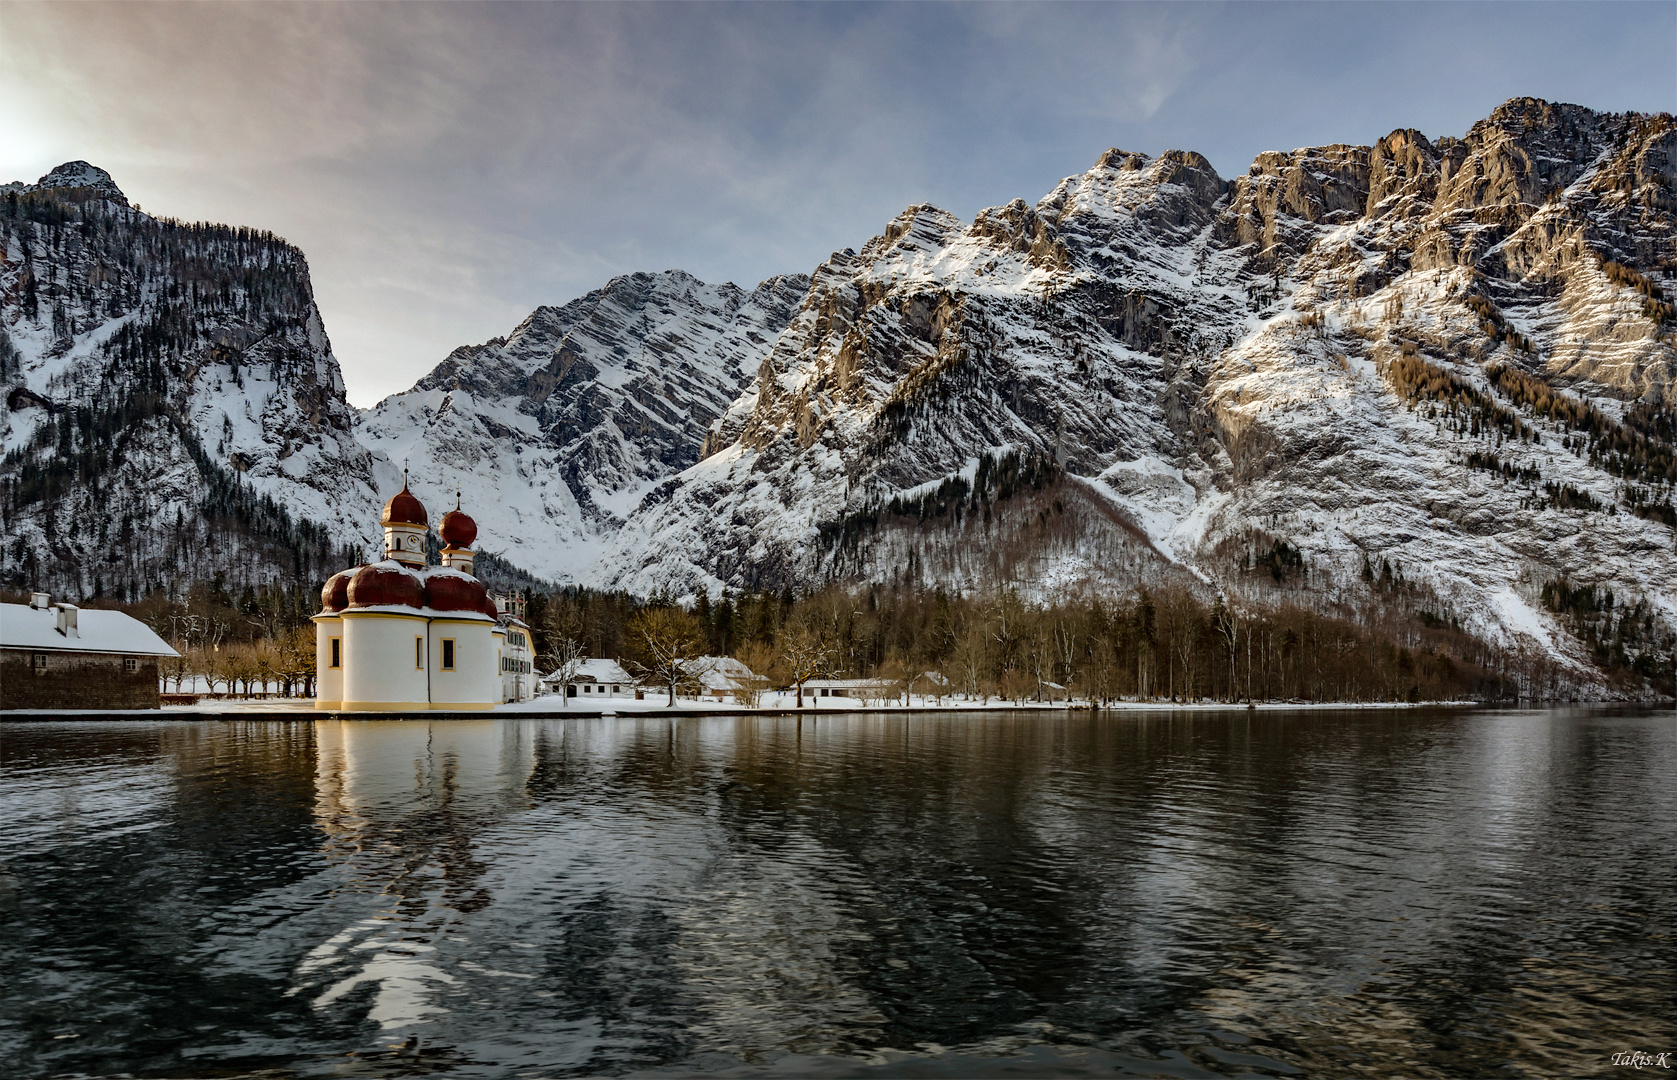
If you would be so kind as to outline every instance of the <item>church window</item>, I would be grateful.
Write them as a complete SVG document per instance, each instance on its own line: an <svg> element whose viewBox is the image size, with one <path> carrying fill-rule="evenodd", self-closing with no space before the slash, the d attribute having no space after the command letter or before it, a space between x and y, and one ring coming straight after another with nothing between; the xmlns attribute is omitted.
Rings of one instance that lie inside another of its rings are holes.
<svg viewBox="0 0 1677 1080"><path fill-rule="evenodd" d="M337 637L330 638L330 668L336 669L342 667L341 646L341 638Z"/></svg>
<svg viewBox="0 0 1677 1080"><path fill-rule="evenodd" d="M424 670L424 637L415 637L415 654L416 670Z"/></svg>
<svg viewBox="0 0 1677 1080"><path fill-rule="evenodd" d="M442 656L441 669L452 671L455 667L455 639L446 638L441 640Z"/></svg>

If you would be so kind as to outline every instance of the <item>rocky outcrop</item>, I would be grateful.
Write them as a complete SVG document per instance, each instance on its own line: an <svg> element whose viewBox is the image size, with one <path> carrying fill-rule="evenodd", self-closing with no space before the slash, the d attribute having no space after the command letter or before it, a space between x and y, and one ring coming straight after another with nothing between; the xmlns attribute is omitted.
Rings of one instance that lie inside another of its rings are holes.
<svg viewBox="0 0 1677 1080"><path fill-rule="evenodd" d="M353 411L315 303L303 254L277 237L247 229L158 221L134 209L105 171L72 161L33 184L9 184L0 193L0 375L8 389L0 422L7 452L0 496L7 540L0 575L8 586L133 600L148 590L218 577L231 584L311 578L362 545L376 498L377 462L353 437Z"/></svg>
<svg viewBox="0 0 1677 1080"><path fill-rule="evenodd" d="M912 206L857 252L838 253L814 273L808 298L769 353L756 383L713 428L706 459L645 499L589 580L650 591L798 583L832 574L874 580L912 575L954 586L994 584L1001 565L1025 588L1122 587L1184 570L1204 587L1236 594L1255 588L1232 556L1267 537L1297 546L1310 568L1309 602L1329 606L1396 602L1362 579L1368 560L1402 567L1408 603L1488 637L1578 659L1579 649L1538 595L1550 580L1601 582L1677 627L1677 563L1670 521L1646 507L1669 497L1675 476L1632 470L1648 490L1629 492L1625 460L1515 396L1497 371L1522 371L1547 393L1595 406L1598 416L1671 416L1673 347L1668 280L1676 268L1671 116L1612 115L1525 99L1508 102L1458 140L1398 129L1368 146L1337 145L1261 155L1246 174L1226 183L1196 154L1111 151L1033 206L1017 200L962 223L934 207ZM980 534L963 518L958 533L1007 558L967 560L926 519L924 494L975 483L985 457L1053 463L1062 478L1022 517L984 503Z"/></svg>
<svg viewBox="0 0 1677 1080"><path fill-rule="evenodd" d="M427 498L446 499L455 489L469 489L485 547L538 574L571 581L598 556L649 489L700 460L712 424L754 379L765 354L809 289L807 276L773 277L749 291L730 284L710 285L680 271L626 275L562 307L540 307L506 337L457 349L409 391L387 398L358 418L357 434L368 448L411 466L415 489Z"/></svg>

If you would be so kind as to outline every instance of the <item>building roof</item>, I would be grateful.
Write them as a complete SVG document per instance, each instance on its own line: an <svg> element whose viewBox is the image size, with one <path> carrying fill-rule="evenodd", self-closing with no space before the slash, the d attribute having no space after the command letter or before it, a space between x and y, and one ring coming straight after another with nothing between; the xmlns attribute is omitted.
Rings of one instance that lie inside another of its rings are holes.
<svg viewBox="0 0 1677 1080"><path fill-rule="evenodd" d="M579 661L573 681L591 680L602 683L631 684L637 682L616 660L601 658L590 658Z"/></svg>
<svg viewBox="0 0 1677 1080"><path fill-rule="evenodd" d="M428 523L427 513L420 501L409 492L404 474L404 485L401 491L391 497L384 506L380 519L381 525L403 524L425 527Z"/></svg>
<svg viewBox="0 0 1677 1080"><path fill-rule="evenodd" d="M119 611L77 609L76 626L68 635L58 632L59 606L37 608L22 604L0 604L0 647L41 651L95 652L142 656L174 657L180 655L141 621Z"/></svg>
<svg viewBox="0 0 1677 1080"><path fill-rule="evenodd" d="M854 679L809 679L803 684L805 689L862 689L880 687L888 687L893 685L890 680L871 678L858 678Z"/></svg>
<svg viewBox="0 0 1677 1080"><path fill-rule="evenodd" d="M744 687L760 679L744 663L732 657L720 656L705 656L686 661L681 665L688 677L697 681L708 691L730 691Z"/></svg>
<svg viewBox="0 0 1677 1080"><path fill-rule="evenodd" d="M445 513L442 517L439 530L440 535L446 544L458 549L469 549L476 538L478 530L474 520L460 509L457 496L457 507Z"/></svg>

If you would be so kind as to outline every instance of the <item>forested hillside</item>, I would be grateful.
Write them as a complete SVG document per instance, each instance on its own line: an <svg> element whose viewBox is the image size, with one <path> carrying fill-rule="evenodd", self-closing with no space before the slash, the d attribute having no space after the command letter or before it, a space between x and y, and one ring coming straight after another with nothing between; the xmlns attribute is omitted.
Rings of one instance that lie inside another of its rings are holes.
<svg viewBox="0 0 1677 1080"><path fill-rule="evenodd" d="M353 559L369 536L375 498L374 458L354 441L342 381L318 315L302 254L271 233L156 219L135 210L101 171L77 162L30 186L8 185L0 199L0 379L6 392L0 496L6 536L0 580L13 587L132 599L159 587L180 591L195 580L313 582Z"/></svg>

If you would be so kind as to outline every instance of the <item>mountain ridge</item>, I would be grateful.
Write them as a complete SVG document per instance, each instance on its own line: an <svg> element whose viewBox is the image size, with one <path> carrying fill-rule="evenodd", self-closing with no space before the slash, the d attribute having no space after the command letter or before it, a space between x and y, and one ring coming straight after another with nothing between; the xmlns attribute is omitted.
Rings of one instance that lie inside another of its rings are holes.
<svg viewBox="0 0 1677 1080"><path fill-rule="evenodd" d="M487 546L553 580L660 595L887 580L972 590L1008 586L1043 596L1171 583L1249 604L1297 602L1367 618L1444 620L1509 649L1532 649L1583 669L1618 616L1587 633L1554 599L1576 586L1607 590L1644 615L1623 662L1643 663L1676 640L1670 458L1677 260L1677 138L1669 114L1610 114L1532 99L1510 99L1458 138L1398 129L1372 142L1264 152L1240 175L1223 179L1199 153L1108 150L1032 204L1020 198L962 220L927 204L912 205L863 246L834 253L809 275L780 275L750 290L705 284L679 271L625 275L568 304L539 307L506 337L456 349L413 387L347 419L377 488L406 457L427 501L469 487ZM7 377L19 393L51 397L32 381ZM8 247L8 297L22 280ZM96 190L102 171L66 172Z"/></svg>

